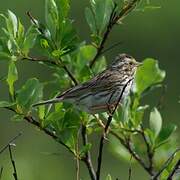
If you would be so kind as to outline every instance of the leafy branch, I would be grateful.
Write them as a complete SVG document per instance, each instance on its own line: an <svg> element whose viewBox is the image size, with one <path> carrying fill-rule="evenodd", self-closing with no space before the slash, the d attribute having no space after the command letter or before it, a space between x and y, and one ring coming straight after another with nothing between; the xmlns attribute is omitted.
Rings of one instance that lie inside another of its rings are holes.
<svg viewBox="0 0 180 180"><path fill-rule="evenodd" d="M97 52L93 59L92 60L89 65L90 67L91 68L92 68L94 64L98 59L100 55L101 55L104 48L106 42L111 31L114 26L115 25L119 22L128 14L136 7L136 4L140 1L138 0L134 0L132 1L131 1L124 5L119 13L117 11L117 4L114 4L114 6L112 10L108 24L104 33L102 37L102 39L100 43L97 48Z"/></svg>
<svg viewBox="0 0 180 180"><path fill-rule="evenodd" d="M98 163L96 174L96 179L99 180L100 178L100 174L102 162L102 157L104 142L106 136L108 132L109 127L113 118L113 116L119 104L122 99L122 97L126 88L128 85L133 79L130 79L123 87L123 88L120 94L117 102L112 112L110 111L109 110L110 115L109 116L106 124L104 128L104 131L101 137L99 147L98 161L97 165ZM115 92L113 92L109 100L109 102L112 96L113 96Z"/></svg>

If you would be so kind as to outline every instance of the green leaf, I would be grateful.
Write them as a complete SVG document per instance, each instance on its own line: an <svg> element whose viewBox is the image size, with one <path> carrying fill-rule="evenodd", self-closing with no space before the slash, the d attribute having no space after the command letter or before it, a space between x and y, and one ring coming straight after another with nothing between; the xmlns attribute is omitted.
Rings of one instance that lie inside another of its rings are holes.
<svg viewBox="0 0 180 180"><path fill-rule="evenodd" d="M10 107L16 104L14 102L0 101L0 108L9 107Z"/></svg>
<svg viewBox="0 0 180 180"><path fill-rule="evenodd" d="M19 46L20 48L22 46L24 39L24 27L21 22L22 21L18 20L18 25L17 38L17 43Z"/></svg>
<svg viewBox="0 0 180 180"><path fill-rule="evenodd" d="M0 52L0 60L10 60L11 58L11 57L8 53L2 52Z"/></svg>
<svg viewBox="0 0 180 180"><path fill-rule="evenodd" d="M7 82L9 86L9 91L12 97L14 97L14 84L18 79L18 74L16 66L14 61L11 61L9 64L8 74L7 81Z"/></svg>
<svg viewBox="0 0 180 180"><path fill-rule="evenodd" d="M51 113L47 116L47 117L43 123L43 127L45 127L49 125L51 123L54 125L57 131L62 131L62 130L64 127L64 113L62 109L59 110Z"/></svg>
<svg viewBox="0 0 180 180"><path fill-rule="evenodd" d="M112 136L111 137L111 138L109 142L110 142L110 148L109 148L112 153L114 153L115 156L126 161L126 162L130 162L129 161L131 158L131 156L127 149L118 141L118 139ZM134 162L134 160L131 161Z"/></svg>
<svg viewBox="0 0 180 180"><path fill-rule="evenodd" d="M90 19L91 25L92 23L92 15L94 16L95 20L95 21L97 32L95 33L100 34L102 33L104 29L107 25L110 19L110 16L114 7L114 4L112 0L91 0L90 3L91 3L91 7L93 12L90 15L90 12L88 12L88 22Z"/></svg>
<svg viewBox="0 0 180 180"><path fill-rule="evenodd" d="M24 117L24 115L16 114L15 115L11 117L11 121L18 122L23 121Z"/></svg>
<svg viewBox="0 0 180 180"><path fill-rule="evenodd" d="M60 56L64 53L60 50L55 50L52 52L52 56L56 57L57 58L62 57Z"/></svg>
<svg viewBox="0 0 180 180"><path fill-rule="evenodd" d="M41 105L41 107L40 105L38 111L39 119L42 120L43 120L45 116L45 105Z"/></svg>
<svg viewBox="0 0 180 180"><path fill-rule="evenodd" d="M107 63L105 56L101 56L95 64L93 70L94 73L96 74L102 72L102 69L103 71L106 67Z"/></svg>
<svg viewBox="0 0 180 180"><path fill-rule="evenodd" d="M69 0L57 0L56 2L57 8L58 6L59 18L61 22L62 20L62 19L66 18L68 15L70 9Z"/></svg>
<svg viewBox="0 0 180 180"><path fill-rule="evenodd" d="M162 126L162 120L161 116L159 112L155 107L151 112L150 115L149 124L150 122L150 128L154 133L156 138L158 136L161 130Z"/></svg>
<svg viewBox="0 0 180 180"><path fill-rule="evenodd" d="M85 10L85 14L86 20L93 34L96 34L97 32L95 20L94 16L91 10L89 10L91 9L87 7Z"/></svg>
<svg viewBox="0 0 180 180"><path fill-rule="evenodd" d="M57 36L57 43L60 48L64 50L63 51L71 50L71 51L75 49L78 41L78 37L75 29L74 28L72 24L74 22L68 19L67 19L65 20L60 24L59 31L56 33L60 33Z"/></svg>
<svg viewBox="0 0 180 180"><path fill-rule="evenodd" d="M157 139L156 140L156 144L158 144L162 143L168 139L175 130L176 130L177 126L173 124L170 124L166 127L163 126L161 130Z"/></svg>
<svg viewBox="0 0 180 180"><path fill-rule="evenodd" d="M3 57L5 53L5 57L8 56L8 60L11 55L7 45L7 39L5 38L0 38L0 53L3 54Z"/></svg>
<svg viewBox="0 0 180 180"><path fill-rule="evenodd" d="M17 93L17 103L22 109L26 111L30 109L30 108L33 104L38 102L42 99L43 93L43 87L41 83L40 83L38 79L34 78L27 80L25 84L22 87Z"/></svg>
<svg viewBox="0 0 180 180"><path fill-rule="evenodd" d="M112 180L112 178L110 174L108 174L106 178L106 180Z"/></svg>
<svg viewBox="0 0 180 180"><path fill-rule="evenodd" d="M77 66L81 68L83 68L85 64L86 64L95 56L96 52L97 51L95 47L91 45L85 45L81 47L80 47L79 51L77 55Z"/></svg>
<svg viewBox="0 0 180 180"><path fill-rule="evenodd" d="M25 36L22 48L22 52L26 55L30 52L29 51L34 45L35 44L38 33L38 32L35 26L30 26L27 31L25 35Z"/></svg>
<svg viewBox="0 0 180 180"><path fill-rule="evenodd" d="M80 157L84 157L85 154L91 149L92 145L92 144L89 143L87 144L81 148L80 153L79 152Z"/></svg>
<svg viewBox="0 0 180 180"><path fill-rule="evenodd" d="M135 114L135 118L133 120L133 124L136 126L134 127L138 127L141 123L142 122L145 110L150 106L146 105L144 106L139 106L136 110Z"/></svg>
<svg viewBox="0 0 180 180"><path fill-rule="evenodd" d="M7 22L6 20L8 31L14 36L12 37L16 37L17 34L16 34L18 30L18 21L16 16L12 11L8 10L8 17Z"/></svg>
<svg viewBox="0 0 180 180"><path fill-rule="evenodd" d="M83 82L84 81L85 81L90 78L90 76L92 73L88 66L88 62L95 56L96 52L96 48L91 45L85 45L81 47L80 48L77 54L76 60L74 66L79 67L75 69L76 75L79 81Z"/></svg>
<svg viewBox="0 0 180 180"><path fill-rule="evenodd" d="M154 132L150 129L146 129L145 132L144 130L145 136L147 140L148 144L151 144L149 145L154 146L155 140L155 136Z"/></svg>
<svg viewBox="0 0 180 180"><path fill-rule="evenodd" d="M165 71L159 69L158 65L158 61L150 58L143 60L143 65L138 68L135 79L136 85L134 91L136 93L139 95L145 90L149 87L158 83L162 82L164 80L165 76Z"/></svg>
<svg viewBox="0 0 180 180"><path fill-rule="evenodd" d="M46 0L45 3L45 17L46 23L48 27L49 31L50 29L51 34L55 36L59 21L58 13L58 9L55 1L53 0Z"/></svg>
<svg viewBox="0 0 180 180"><path fill-rule="evenodd" d="M74 151L75 151L77 138L77 133L80 126L80 118L79 113L72 109L66 109L66 111L63 119L60 119L60 121L56 121L56 122L58 126L55 127L59 127L58 129L56 128L57 134L59 134L60 137L62 141Z"/></svg>

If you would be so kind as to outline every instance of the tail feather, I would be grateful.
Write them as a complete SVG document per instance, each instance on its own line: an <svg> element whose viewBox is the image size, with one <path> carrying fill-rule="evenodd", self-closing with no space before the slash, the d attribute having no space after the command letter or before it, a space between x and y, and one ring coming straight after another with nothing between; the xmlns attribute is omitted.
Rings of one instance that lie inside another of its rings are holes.
<svg viewBox="0 0 180 180"><path fill-rule="evenodd" d="M41 105L52 104L60 102L62 99L60 98L55 98L53 99L48 100L40 102L39 102L35 104L33 104L33 107L40 106Z"/></svg>

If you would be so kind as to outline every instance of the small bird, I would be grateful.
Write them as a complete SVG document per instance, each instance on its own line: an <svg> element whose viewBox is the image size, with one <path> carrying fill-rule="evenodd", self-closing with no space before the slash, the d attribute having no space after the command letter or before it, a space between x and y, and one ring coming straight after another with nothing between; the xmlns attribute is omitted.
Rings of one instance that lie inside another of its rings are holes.
<svg viewBox="0 0 180 180"><path fill-rule="evenodd" d="M100 73L88 81L82 84L77 85L67 90L60 95L55 98L46 101L40 102L34 105L35 106L46 104L49 104L61 102L69 102L76 105L78 109L83 110L91 114L95 114L101 112L106 112L110 109L114 107L117 103L121 103L125 97L127 97L130 91L136 71L138 66L142 64L136 61L132 56L125 54L119 54L115 59L113 63L105 70ZM123 93L121 99L122 100L118 100L122 92Z"/></svg>

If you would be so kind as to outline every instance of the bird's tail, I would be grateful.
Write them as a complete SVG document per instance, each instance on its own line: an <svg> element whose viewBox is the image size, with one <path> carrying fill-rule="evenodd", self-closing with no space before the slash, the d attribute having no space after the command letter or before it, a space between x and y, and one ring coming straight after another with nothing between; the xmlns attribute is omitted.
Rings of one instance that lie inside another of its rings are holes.
<svg viewBox="0 0 180 180"><path fill-rule="evenodd" d="M39 102L35 104L33 104L33 108L34 107L42 105L51 104L57 103L63 100L61 99L63 98L56 98L52 99L44 101Z"/></svg>

